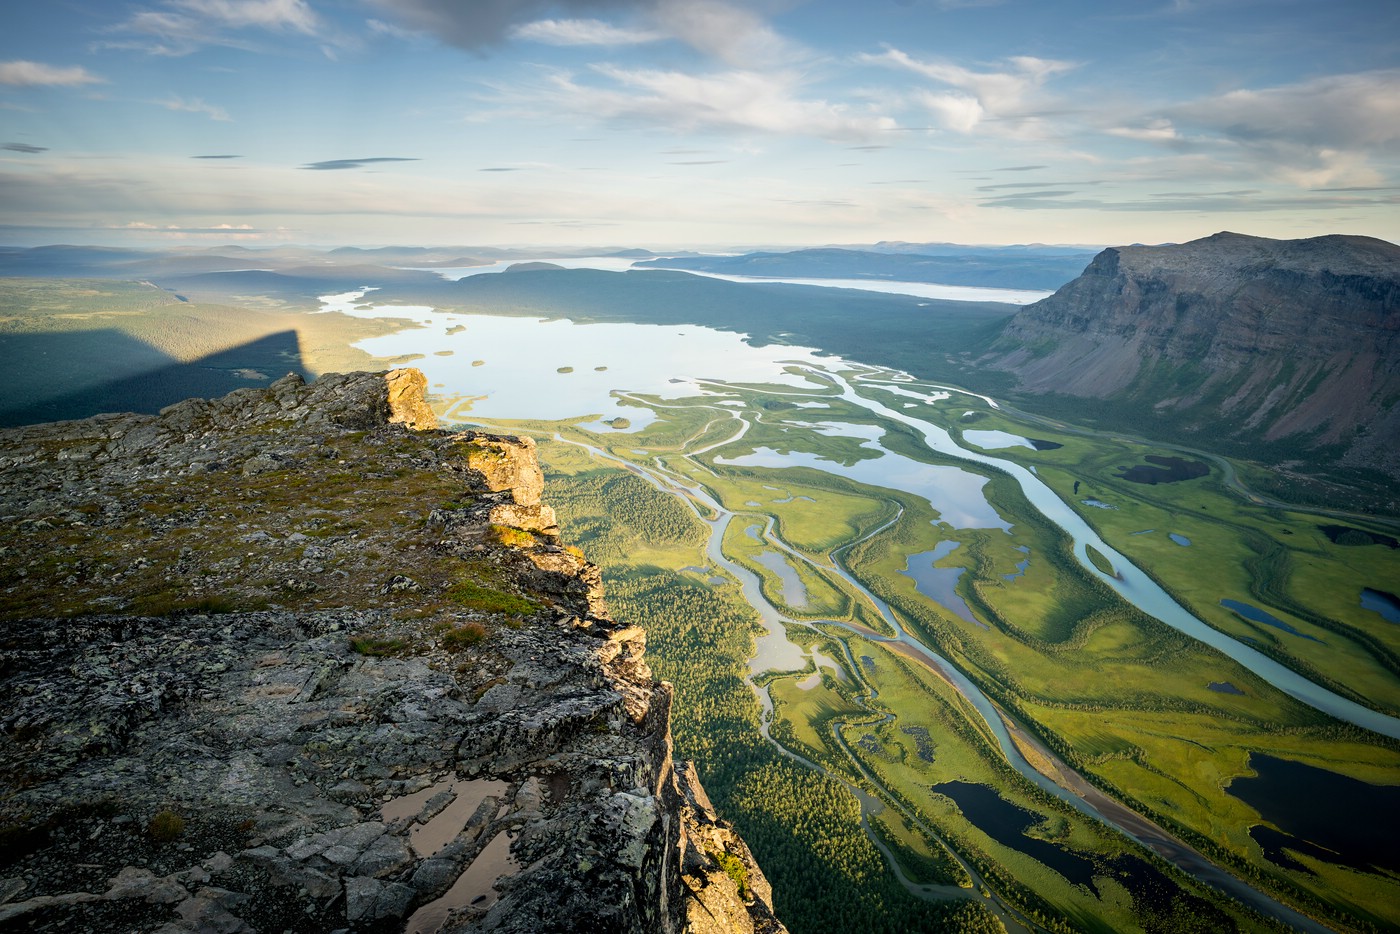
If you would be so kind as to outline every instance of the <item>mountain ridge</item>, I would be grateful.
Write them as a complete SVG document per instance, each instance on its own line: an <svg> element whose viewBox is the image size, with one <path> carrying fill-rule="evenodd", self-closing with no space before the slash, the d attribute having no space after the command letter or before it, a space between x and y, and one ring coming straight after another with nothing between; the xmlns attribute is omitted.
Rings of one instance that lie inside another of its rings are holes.
<svg viewBox="0 0 1400 934"><path fill-rule="evenodd" d="M1400 397L1400 246L1369 237L1334 235L1298 240L1275 240L1225 231L1181 245L1112 247L1099 253L1080 276L1041 301L1024 307L1009 321L979 363L1016 374L1026 395L1054 394L1121 405L1140 414L1142 432L1170 429L1180 437L1237 445L1274 445L1300 463L1314 457L1336 466L1377 471L1399 479Z"/></svg>

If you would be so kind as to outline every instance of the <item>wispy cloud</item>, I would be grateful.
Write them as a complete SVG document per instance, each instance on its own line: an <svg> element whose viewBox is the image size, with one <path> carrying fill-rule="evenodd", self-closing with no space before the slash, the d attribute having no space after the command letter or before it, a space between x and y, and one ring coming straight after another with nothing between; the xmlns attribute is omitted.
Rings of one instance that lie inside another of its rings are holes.
<svg viewBox="0 0 1400 934"><path fill-rule="evenodd" d="M1215 192L1202 191L1162 192L1140 199L1069 198L1077 192L1063 191L1019 194L987 199L981 202L982 206L1024 210L1081 210L1094 212L1193 213L1262 213L1280 211L1296 212L1400 204L1400 195L1366 197L1340 194L1271 195L1254 188Z"/></svg>
<svg viewBox="0 0 1400 934"><path fill-rule="evenodd" d="M209 104L200 98L185 99L177 95L172 95L168 98L154 102L172 111L204 114L213 120L221 122L231 122L231 117L223 108Z"/></svg>
<svg viewBox="0 0 1400 934"><path fill-rule="evenodd" d="M916 74L953 90L939 89L918 89L913 96L944 128L966 134L985 129L990 121L998 122L1000 131L1020 135L1035 135L1041 124L1039 91L1051 79L1077 68L1073 62L1027 56L1014 56L1005 60L998 70L978 71L943 60L918 60L898 48L888 47L881 55L865 54L858 57L862 63L896 68Z"/></svg>
<svg viewBox="0 0 1400 934"><path fill-rule="evenodd" d="M366 158L336 159L310 163L301 166L302 169L319 171L346 170L363 168L369 165L383 163L411 162L420 160L413 157L368 157Z"/></svg>
<svg viewBox="0 0 1400 934"><path fill-rule="evenodd" d="M80 66L55 66L27 60L14 60L0 63L0 84L12 86L62 86L73 87L101 83L105 83L105 79L92 74Z"/></svg>
<svg viewBox="0 0 1400 934"><path fill-rule="evenodd" d="M1302 187L1376 184L1382 177L1371 165L1372 157L1400 142L1400 68L1325 76L1298 83L1258 89L1241 89L1164 108L1160 113L1146 117L1137 125L1108 128L1108 134L1181 150L1216 146Z"/></svg>
<svg viewBox="0 0 1400 934"><path fill-rule="evenodd" d="M12 142L3 145L0 149L27 154L35 154L48 151L48 147L36 146L24 143Z"/></svg>
<svg viewBox="0 0 1400 934"><path fill-rule="evenodd" d="M975 189L982 192L1004 190L1024 190L1062 188L1069 186L1096 186L1105 184L1106 180L1073 181L1005 183L979 186Z"/></svg>
<svg viewBox="0 0 1400 934"><path fill-rule="evenodd" d="M115 230L131 233L142 233L177 239L188 236L215 236L224 237L230 240L257 240L279 231L256 227L248 224L233 224L225 223L208 226L161 225L138 221L134 221L123 224L106 226L98 229Z"/></svg>
<svg viewBox="0 0 1400 934"><path fill-rule="evenodd" d="M218 24L234 28L257 27L265 29L281 29L297 31L307 35L315 35L320 25L319 18L305 0L172 0L169 5L176 9L201 17Z"/></svg>
<svg viewBox="0 0 1400 934"><path fill-rule="evenodd" d="M787 65L807 55L802 49L776 32L758 15L749 9L719 0L659 0L652 15L658 27L671 36L706 54L735 67L751 69Z"/></svg>
<svg viewBox="0 0 1400 934"><path fill-rule="evenodd" d="M596 19L546 19L528 23L515 27L511 32L512 38L558 46L621 46L642 44L657 41L665 37L661 33L649 30L617 27Z"/></svg>
<svg viewBox="0 0 1400 934"><path fill-rule="evenodd" d="M447 45L474 51L489 48L510 38L514 30L540 20L541 15L552 12L591 11L602 5L594 0L469 0L369 0L395 29L405 30L405 35L420 34L431 35ZM656 0L616 0L608 6L617 9L646 9L652 6ZM587 22L567 18L553 22ZM556 32L561 35L568 29L561 29ZM378 29L387 34L390 30Z"/></svg>
<svg viewBox="0 0 1400 934"><path fill-rule="evenodd" d="M565 46L624 46L674 39L732 67L755 69L787 65L811 55L798 44L780 35L762 16L743 4L714 0L476 0L369 0L395 28L407 35L430 35L447 44L476 52L515 39ZM625 17L625 25L586 17L540 18L543 13L595 12L601 7Z"/></svg>
<svg viewBox="0 0 1400 934"><path fill-rule="evenodd" d="M325 25L305 0L167 0L158 8L139 8L126 20L110 28L108 32L118 35L132 35L133 39L100 42L98 47L136 50L155 55L179 57L191 54L204 46L217 45L238 48L251 48L250 43L236 34L251 29L309 36L321 36Z"/></svg>
<svg viewBox="0 0 1400 934"><path fill-rule="evenodd" d="M226 154L211 154L207 155L195 155L190 158L204 160L228 160L242 158L242 155Z"/></svg>
<svg viewBox="0 0 1400 934"><path fill-rule="evenodd" d="M571 115L585 114L603 120L642 124L678 133L705 130L728 132L758 132L860 142L896 126L892 118L840 103L803 97L803 77L794 71L766 72L739 70L700 74L599 64L592 67L590 75L607 83L585 83L569 73L554 73L544 88L501 88L501 103L538 113L540 108Z"/></svg>

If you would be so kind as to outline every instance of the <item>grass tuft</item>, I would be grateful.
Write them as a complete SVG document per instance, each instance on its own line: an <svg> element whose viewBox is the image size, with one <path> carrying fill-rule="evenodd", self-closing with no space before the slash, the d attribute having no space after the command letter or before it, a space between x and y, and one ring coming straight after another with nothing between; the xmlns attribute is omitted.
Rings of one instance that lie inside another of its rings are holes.
<svg viewBox="0 0 1400 934"><path fill-rule="evenodd" d="M487 629L479 623L465 623L451 628L441 636L443 647L450 651L458 651L481 642L487 637Z"/></svg>
<svg viewBox="0 0 1400 934"><path fill-rule="evenodd" d="M446 594L448 599L462 607L489 613L497 613L518 616L527 616L539 612L541 608L539 604L521 597L484 587L470 580L461 580L447 589Z"/></svg>
<svg viewBox="0 0 1400 934"><path fill-rule="evenodd" d="M147 831L152 840L157 843L168 843L179 839L185 831L186 822L180 815L169 809L165 809L153 816L147 826Z"/></svg>

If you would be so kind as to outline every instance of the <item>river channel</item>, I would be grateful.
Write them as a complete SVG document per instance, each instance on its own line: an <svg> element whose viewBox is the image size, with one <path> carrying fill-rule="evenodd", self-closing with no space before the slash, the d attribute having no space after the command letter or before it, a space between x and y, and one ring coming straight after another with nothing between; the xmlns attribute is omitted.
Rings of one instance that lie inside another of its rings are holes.
<svg viewBox="0 0 1400 934"><path fill-rule="evenodd" d="M819 405L837 396L877 417L913 428L938 453L1005 473L1016 481L1035 508L1072 538L1078 560L1130 603L1188 635L1214 647L1289 695L1319 710L1387 736L1400 737L1400 721L1347 701L1198 620L1173 600L1144 573L1101 540L1077 514L1030 471L1010 461L958 446L946 430L870 397L882 389L916 400L944 398L955 388L919 385L906 375L852 363L794 346L753 347L737 335L696 326L590 325L477 315L441 315L428 308L380 309L363 302L362 292L327 298L362 317L410 317L422 326L357 344L378 357L416 356L436 394L471 400L453 411L457 421L580 418L600 413L627 416L636 431L671 399L711 405L717 419L735 420L735 433L706 447L683 452L690 457L735 442L748 430L751 415L724 383L769 384L775 393ZM905 631L894 614L844 568L839 548L832 555L835 572L879 610L893 637L841 622L853 633L885 641L939 673L972 703L995 738L1006 760L1035 785L1145 844L1190 873L1298 929L1325 930L1217 868L1195 852L1062 767L1065 788L1026 763L1010 733L1017 728L960 670ZM786 626L806 624L786 618L764 598L757 576L722 554L723 532L733 516L703 487L666 469L659 459L651 466L624 465L668 493L683 498L710 527L708 559L735 579L769 631L759 642L751 672L801 669L807 653L787 639ZM542 361L524 389L468 360L503 355L518 346L531 346L531 357ZM1006 527L980 494L981 477L958 487L969 526ZM797 466L805 455L765 451L763 467ZM1102 574L1087 560L1087 545L1107 556L1117 574ZM790 557L806 560L780 542L769 521L763 536ZM898 481L872 474L858 478L867 484L904 489ZM763 709L765 735L773 707L767 691L756 687ZM883 448L879 458L861 463L896 465ZM878 446L874 438L857 434L867 445ZM802 465L827 469L812 459Z"/></svg>

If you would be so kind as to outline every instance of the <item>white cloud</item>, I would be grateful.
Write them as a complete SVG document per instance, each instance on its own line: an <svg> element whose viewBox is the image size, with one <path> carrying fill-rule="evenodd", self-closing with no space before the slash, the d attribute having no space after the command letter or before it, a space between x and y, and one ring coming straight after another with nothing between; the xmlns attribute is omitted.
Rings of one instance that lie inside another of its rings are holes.
<svg viewBox="0 0 1400 934"><path fill-rule="evenodd" d="M617 46L642 44L662 39L662 35L652 31L620 28L595 19L547 19L532 22L515 27L511 33L514 38L560 46Z"/></svg>
<svg viewBox="0 0 1400 934"><path fill-rule="evenodd" d="M0 62L0 84L15 86L78 86L97 83L104 83L105 79L95 76L79 66L61 67L25 60Z"/></svg>
<svg viewBox="0 0 1400 934"><path fill-rule="evenodd" d="M1005 61L1000 71L977 71L945 61L920 61L898 49L890 48L880 55L863 55L858 59L864 63L900 68L956 89L964 93L925 93L917 97L949 129L968 134L994 119L1006 125L1002 128L1019 136L1041 131L1042 123L1033 112L1040 89L1052 78L1070 71L1078 66L1071 62L1027 56L1014 56Z"/></svg>
<svg viewBox="0 0 1400 934"><path fill-rule="evenodd" d="M516 29L541 19L544 14L575 11L592 11L602 6L614 9L646 10L654 6L658 0L524 0L366 0L397 25L415 33L431 35L446 44L469 50L480 50L497 44L510 37ZM567 15L561 22L569 22Z"/></svg>
<svg viewBox="0 0 1400 934"><path fill-rule="evenodd" d="M188 100L173 94L170 98L155 102L173 111L205 114L212 120L223 122L230 122L231 118L223 108L211 105L199 98L192 98Z"/></svg>
<svg viewBox="0 0 1400 934"><path fill-rule="evenodd" d="M1259 90L1242 89L1167 109L1167 115L1179 123L1188 122L1245 144L1274 141L1319 147L1357 148L1400 140L1400 68L1354 74L1331 75L1300 83Z"/></svg>
<svg viewBox="0 0 1400 934"><path fill-rule="evenodd" d="M837 140L864 140L897 126L892 118L854 109L841 104L802 98L797 74L733 71L701 75L649 69L626 69L610 65L597 65L593 72L613 82L611 88L579 83L570 75L556 74L548 91L515 93L519 102L537 106L542 103L567 114L585 114L608 120L629 120L660 126L673 131L716 130L727 131L751 131Z"/></svg>
<svg viewBox="0 0 1400 934"><path fill-rule="evenodd" d="M914 97L920 103L938 120L943 127L962 133L969 133L980 123L986 112L976 98L961 94L948 93L921 92Z"/></svg>
<svg viewBox="0 0 1400 934"><path fill-rule="evenodd" d="M1240 89L1163 108L1158 114L1104 130L1110 135L1179 150L1208 149L1241 172L1271 175L1300 187L1378 184L1385 177L1369 164L1373 157L1392 150L1400 137L1400 70L1393 69L1351 74L1331 75L1293 84L1260 89Z"/></svg>
<svg viewBox="0 0 1400 934"><path fill-rule="evenodd" d="M251 29L316 36L324 29L321 20L304 0L166 0L161 9L139 9L129 19L110 28L111 33L150 37L128 41L111 41L100 43L99 47L142 51L148 54L178 57L188 55L207 45L217 45L235 48L250 48L250 44L230 33ZM332 41L343 45L344 39L336 37Z"/></svg>
<svg viewBox="0 0 1400 934"><path fill-rule="evenodd" d="M215 23L234 28L255 27L274 30L287 29L314 36L320 25L318 18L305 0L173 0L172 6Z"/></svg>
<svg viewBox="0 0 1400 934"><path fill-rule="evenodd" d="M653 14L658 26L671 36L706 54L737 68L758 69L771 65L789 63L803 57L804 53L769 27L763 19L751 11L717 0L659 0Z"/></svg>
<svg viewBox="0 0 1400 934"><path fill-rule="evenodd" d="M1106 130L1107 134L1124 138L1147 142L1162 143L1173 143L1181 141L1182 137L1171 121L1164 118L1157 118L1147 121L1144 126L1130 127L1113 127Z"/></svg>

